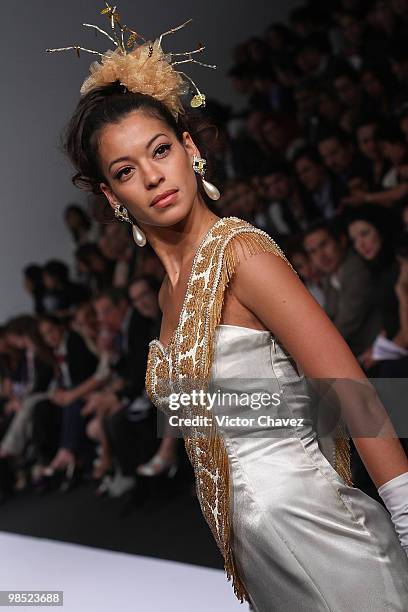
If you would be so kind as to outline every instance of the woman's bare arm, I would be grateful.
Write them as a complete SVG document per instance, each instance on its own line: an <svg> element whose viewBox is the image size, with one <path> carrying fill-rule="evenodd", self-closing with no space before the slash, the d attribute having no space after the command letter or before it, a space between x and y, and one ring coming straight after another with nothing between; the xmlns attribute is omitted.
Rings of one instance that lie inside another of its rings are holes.
<svg viewBox="0 0 408 612"><path fill-rule="evenodd" d="M274 253L260 253L250 256L237 240L237 253L240 260L230 286L232 291L241 304L247 308L280 340L291 355L301 367L306 376L312 379L347 379L354 384L349 386L341 399L348 408L348 414L343 415L348 426L348 418L353 419L350 400L354 398L349 388L365 388L365 385L358 385L357 381L370 383L347 344L323 310L285 261ZM370 409L361 401L360 414L356 416L357 420L379 416L384 426L380 437L352 437L355 445L369 473L377 487L398 475L408 471L408 460L382 404L378 399L373 409L377 414L370 415ZM355 400L359 399L359 393L355 392Z"/></svg>

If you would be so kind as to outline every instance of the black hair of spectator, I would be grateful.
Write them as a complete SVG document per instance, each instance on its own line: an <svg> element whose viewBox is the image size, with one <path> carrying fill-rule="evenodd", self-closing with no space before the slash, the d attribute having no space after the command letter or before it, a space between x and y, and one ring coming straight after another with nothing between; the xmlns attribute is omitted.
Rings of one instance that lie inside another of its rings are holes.
<svg viewBox="0 0 408 612"><path fill-rule="evenodd" d="M371 126L372 125L376 126L376 131L382 124L383 118L376 114L372 113L373 114L364 114L356 118L356 119L353 123L353 133L355 134L357 130L363 127Z"/></svg>
<svg viewBox="0 0 408 612"><path fill-rule="evenodd" d="M392 74L389 70L389 68L383 65L378 62L375 63L371 60L365 62L361 68L359 73L362 78L364 73L371 73L376 76L379 81L383 84L388 94L392 87L396 85L395 80Z"/></svg>
<svg viewBox="0 0 408 612"><path fill-rule="evenodd" d="M405 102L398 110L396 113L396 117L398 120L399 121L408 117L408 102Z"/></svg>
<svg viewBox="0 0 408 612"><path fill-rule="evenodd" d="M66 284L69 280L69 269L67 265L63 262L58 260L50 260L44 265L43 269L43 273L45 273L49 276L61 283L62 285Z"/></svg>
<svg viewBox="0 0 408 612"><path fill-rule="evenodd" d="M318 52L322 54L331 54L331 47L329 42L325 33L321 32L314 32L304 39L300 39L297 44L295 50L295 57L298 56L308 50L313 50Z"/></svg>
<svg viewBox="0 0 408 612"><path fill-rule="evenodd" d="M233 113L231 105L227 105L222 103L217 100L211 98L206 100L206 115L210 118L211 122L215 124L219 129L225 130L228 122L233 116Z"/></svg>
<svg viewBox="0 0 408 612"><path fill-rule="evenodd" d="M346 78L352 81L357 84L360 84L360 76L358 72L349 64L341 60L335 67L332 72L331 77L333 82L340 78Z"/></svg>
<svg viewBox="0 0 408 612"><path fill-rule="evenodd" d="M282 174L286 176L290 176L293 174L292 167L288 162L283 161L269 162L267 161L261 165L258 171L258 176L264 177L276 174ZM250 184L250 180L238 180L239 183L244 182Z"/></svg>
<svg viewBox="0 0 408 612"><path fill-rule="evenodd" d="M66 220L70 213L74 212L76 214L81 218L81 222L83 226L88 230L90 230L92 226L91 220L88 214L83 208L78 205L74 204L69 204L71 205L67 205L64 211L64 217Z"/></svg>
<svg viewBox="0 0 408 612"><path fill-rule="evenodd" d="M227 76L240 79L244 78L252 79L252 67L247 63L239 63L241 64L236 64L230 68L227 72Z"/></svg>
<svg viewBox="0 0 408 612"><path fill-rule="evenodd" d="M401 230L400 220L395 210L378 207L374 207L369 204L363 204L355 208L349 209L343 214L345 227L348 228L350 224L356 221L365 221L375 227L381 237L383 245L381 251L381 260L389 262L394 258L394 247L395 241Z"/></svg>
<svg viewBox="0 0 408 612"><path fill-rule="evenodd" d="M32 284L34 292L38 290L43 290L43 277L42 279L43 269L37 264L29 264L23 269L23 273L24 277L28 279Z"/></svg>
<svg viewBox="0 0 408 612"><path fill-rule="evenodd" d="M274 68L270 62L263 62L254 65L251 70L252 78L260 80L270 80L274 78Z"/></svg>
<svg viewBox="0 0 408 612"><path fill-rule="evenodd" d="M387 209L380 207L376 207L369 204L362 204L357 207L346 210L343 214L344 221L347 226L352 222L358 220L365 220L373 225L385 239L389 239L392 242L400 230L400 222L397 214L391 209Z"/></svg>
<svg viewBox="0 0 408 612"><path fill-rule="evenodd" d="M159 291L161 284L155 276L148 274L136 273L132 278L129 284L129 286L140 281L146 282L152 291L157 294Z"/></svg>
<svg viewBox="0 0 408 612"><path fill-rule="evenodd" d="M298 25L302 25L307 28L314 29L322 28L327 22L330 16L329 6L325 9L325 5L330 3L323 3L319 2L319 6L314 7L309 3L299 7L295 8L290 11L289 20L292 26Z"/></svg>
<svg viewBox="0 0 408 612"><path fill-rule="evenodd" d="M293 32L284 24L280 23L272 23L266 28L265 33L266 34L273 32L277 34L281 39L285 47L290 47L294 45L295 41L295 36Z"/></svg>
<svg viewBox="0 0 408 612"><path fill-rule="evenodd" d="M389 120L384 122L377 128L376 138L381 141L394 144L401 144L407 146L406 138L399 126L397 122L392 122Z"/></svg>
<svg viewBox="0 0 408 612"><path fill-rule="evenodd" d="M292 240L289 238L285 246L285 254L290 261L292 260L293 256L297 254L301 254L307 258L308 258L308 255L301 241L297 240Z"/></svg>
<svg viewBox="0 0 408 612"><path fill-rule="evenodd" d="M346 146L352 143L352 139L350 135L346 132L340 128L334 129L323 129L318 132L316 142L316 146L325 141L334 139L339 143L344 146Z"/></svg>
<svg viewBox="0 0 408 612"><path fill-rule="evenodd" d="M347 235L345 230L344 219L340 218L329 219L331 220L321 219L317 219L309 224L303 231L301 236L302 242L309 235L317 231L323 230L327 232L336 242L340 242L342 237Z"/></svg>
<svg viewBox="0 0 408 612"><path fill-rule="evenodd" d="M97 256L103 259L106 259L97 243L85 243L76 249L74 256L79 261L86 265L90 265L90 258L93 256Z"/></svg>
<svg viewBox="0 0 408 612"><path fill-rule="evenodd" d="M24 336L29 338L34 345L41 359L50 365L54 365L52 354L49 349L45 344L39 331L39 323L40 319L31 315L20 315L13 318L6 323L6 334L13 334L20 337Z"/></svg>
<svg viewBox="0 0 408 612"><path fill-rule="evenodd" d="M408 259L408 232L405 228L399 235L396 240L395 245L395 251L396 255L404 259Z"/></svg>
<svg viewBox="0 0 408 612"><path fill-rule="evenodd" d="M61 319L54 315L50 314L44 314L37 318L39 319L38 320L39 324L44 323L48 323L62 329L66 327L65 322Z"/></svg>
<svg viewBox="0 0 408 612"><path fill-rule="evenodd" d="M323 166L323 163L318 151L314 147L307 146L298 150L292 158L292 162L293 168L299 160L303 159L307 159L316 165Z"/></svg>
<svg viewBox="0 0 408 612"><path fill-rule="evenodd" d="M403 63L408 61L408 50L405 38L404 39L399 38L394 41L389 50L388 57L393 61L397 63Z"/></svg>
<svg viewBox="0 0 408 612"><path fill-rule="evenodd" d="M109 299L112 304L116 306L124 302L129 302L129 298L128 296L127 289L120 287L109 287L111 288L104 289L98 292L93 298L94 303L100 299L104 298Z"/></svg>

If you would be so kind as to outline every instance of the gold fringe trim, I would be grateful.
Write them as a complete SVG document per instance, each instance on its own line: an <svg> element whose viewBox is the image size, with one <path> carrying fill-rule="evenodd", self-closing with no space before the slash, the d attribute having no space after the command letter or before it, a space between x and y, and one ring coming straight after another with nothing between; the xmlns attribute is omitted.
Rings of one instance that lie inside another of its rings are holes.
<svg viewBox="0 0 408 612"><path fill-rule="evenodd" d="M351 468L350 445L350 439L345 430L344 422L339 421L336 426L335 453L335 469L337 472L349 486L353 486Z"/></svg>
<svg viewBox="0 0 408 612"><path fill-rule="evenodd" d="M237 265L240 260L231 239L226 246L219 280L209 314L208 341L208 349L204 363L203 379L208 380L213 359L215 327L220 323L226 289L236 271ZM228 536L223 554L224 558L224 567L228 580L232 580L234 592L241 603L245 600L250 603L250 599L246 589L240 577L231 545L232 529L230 513L226 512L224 529ZM297 274L285 256L283 252L270 236L252 231L241 230L237 236L242 246L243 241L250 255L262 252L273 252L283 258L293 270ZM228 455L222 438L217 435L216 428L213 427L210 434L209 449L211 454L216 460L222 471L226 486L226 491L230 493L230 479ZM228 510L230 506L229 494L228 496Z"/></svg>

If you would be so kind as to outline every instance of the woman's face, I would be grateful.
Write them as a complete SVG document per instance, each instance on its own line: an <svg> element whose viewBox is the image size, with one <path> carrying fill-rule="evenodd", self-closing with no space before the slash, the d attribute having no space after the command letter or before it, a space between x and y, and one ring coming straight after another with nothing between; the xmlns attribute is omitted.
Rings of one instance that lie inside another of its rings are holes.
<svg viewBox="0 0 408 612"><path fill-rule="evenodd" d="M373 73L369 71L365 71L362 76L362 83L365 90L368 96L372 98L378 98L382 96L384 92L383 86L381 82L377 76Z"/></svg>
<svg viewBox="0 0 408 612"><path fill-rule="evenodd" d="M33 282L32 281L29 277L25 276L24 277L23 281L24 287L29 294L32 294L34 290Z"/></svg>
<svg viewBox="0 0 408 612"><path fill-rule="evenodd" d="M108 124L103 128L99 137L99 157L101 169L106 181L100 185L112 208L117 203L123 204L140 224L165 227L171 226L183 219L189 212L198 196L196 176L192 167L193 154L200 155L188 132L183 133L183 142L180 142L170 128L161 120L149 116L139 111L132 111L118 123ZM162 207L153 205L156 198L168 193L167 199L161 198Z"/></svg>
<svg viewBox="0 0 408 612"><path fill-rule="evenodd" d="M325 93L321 93L318 99L318 108L320 115L330 121L334 121L340 114L341 108L336 99L330 96Z"/></svg>
<svg viewBox="0 0 408 612"><path fill-rule="evenodd" d="M405 230L408 230L408 206L405 206L402 213L402 219Z"/></svg>
<svg viewBox="0 0 408 612"><path fill-rule="evenodd" d="M306 254L299 252L295 252L291 258L291 262L297 272L304 281L311 279L312 275L312 268L311 263L309 259Z"/></svg>
<svg viewBox="0 0 408 612"><path fill-rule="evenodd" d="M50 290L54 290L56 288L57 284L55 278L49 275L48 273L44 272L43 275L43 283L46 289Z"/></svg>
<svg viewBox="0 0 408 612"><path fill-rule="evenodd" d="M298 159L295 165L295 170L300 181L309 192L313 192L319 189L323 182L325 177L325 171L323 167L307 157L303 157Z"/></svg>
<svg viewBox="0 0 408 612"><path fill-rule="evenodd" d="M366 125L362 126L357 129L357 135L358 145L361 152L367 157L372 160L376 160L381 154L381 153L376 140L375 139L375 135L376 127L373 123L372 125Z"/></svg>
<svg viewBox="0 0 408 612"><path fill-rule="evenodd" d="M362 220L352 222L349 226L349 235L354 247L361 257L368 261L374 259L378 254L382 246L382 239L377 229L369 222Z"/></svg>
<svg viewBox="0 0 408 612"><path fill-rule="evenodd" d="M61 342L63 335L62 329L50 322L46 321L42 321L39 326L39 330L43 340L45 344L53 350L57 349Z"/></svg>
<svg viewBox="0 0 408 612"><path fill-rule="evenodd" d="M10 346L11 346L16 349L22 350L22 349L26 348L27 345L25 336L13 333L9 333L7 336L7 340Z"/></svg>
<svg viewBox="0 0 408 612"><path fill-rule="evenodd" d="M404 116L400 121L400 128L401 130L404 134L407 141L408 143L408 116Z"/></svg>

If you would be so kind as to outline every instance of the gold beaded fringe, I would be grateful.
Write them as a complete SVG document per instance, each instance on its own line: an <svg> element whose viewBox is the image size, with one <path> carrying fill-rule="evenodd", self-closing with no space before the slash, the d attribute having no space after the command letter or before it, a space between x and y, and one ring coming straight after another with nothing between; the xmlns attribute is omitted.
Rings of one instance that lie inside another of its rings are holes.
<svg viewBox="0 0 408 612"><path fill-rule="evenodd" d="M214 341L214 334L216 326L220 323L225 291L235 272L236 267L240 260L233 245L230 240L224 252L224 258L219 281L209 315L208 341L203 370L204 379L207 380L210 372L213 359ZM250 601L247 591L239 575L231 545L232 530L230 512L226 511L224 519L224 529L227 536L223 553L225 570L228 580L232 580L233 589L241 603L245 600ZM242 240L251 255L261 252L273 252L281 257L292 267L281 249L268 235L249 231L242 230L237 237L241 244ZM229 497L230 487L229 462L222 438L217 435L216 428L212 426L209 443L209 451L222 472L225 480L228 497L226 503L229 511L230 505Z"/></svg>

